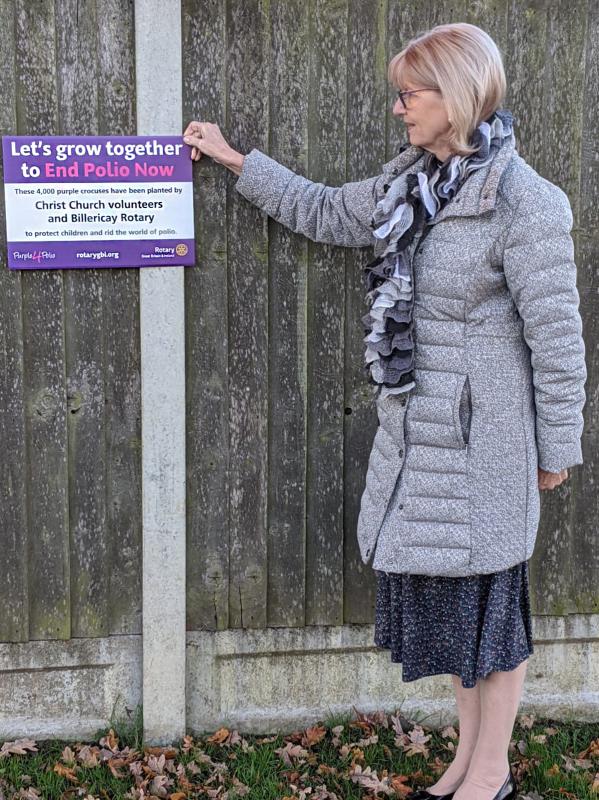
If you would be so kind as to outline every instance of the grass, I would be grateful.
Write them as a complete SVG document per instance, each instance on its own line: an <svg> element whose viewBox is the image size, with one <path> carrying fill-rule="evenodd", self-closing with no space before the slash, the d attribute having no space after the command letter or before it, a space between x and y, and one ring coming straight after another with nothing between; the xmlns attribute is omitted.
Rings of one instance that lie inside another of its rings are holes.
<svg viewBox="0 0 599 800"><path fill-rule="evenodd" d="M404 798L410 791L433 784L451 762L459 734L451 725L434 731L421 719L406 719L400 712L365 714L360 713L331 716L309 728L279 735L249 735L225 728L195 736L188 735L170 747L144 746L141 707L132 718L124 721L115 719L90 742L51 740L36 742L24 739L2 745L0 752L0 800L47 800L77 798L84 800L181 800L201 798L264 800L363 800L370 798ZM567 800L599 800L599 723L555 722L521 714L517 719L510 746L510 764L518 781L521 799L560 798Z"/></svg>

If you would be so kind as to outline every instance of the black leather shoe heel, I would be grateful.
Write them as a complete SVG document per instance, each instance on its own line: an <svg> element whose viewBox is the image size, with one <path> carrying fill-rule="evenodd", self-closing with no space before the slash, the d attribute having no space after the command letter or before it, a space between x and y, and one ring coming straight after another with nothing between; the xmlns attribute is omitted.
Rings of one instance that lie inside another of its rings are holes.
<svg viewBox="0 0 599 800"><path fill-rule="evenodd" d="M440 795L431 793L424 789L422 789L415 792L408 794L403 800L451 800L454 796L455 791L447 794Z"/></svg>
<svg viewBox="0 0 599 800"><path fill-rule="evenodd" d="M514 800L517 796L517 788L515 780L510 769L510 771L505 781L493 799L494 800Z"/></svg>

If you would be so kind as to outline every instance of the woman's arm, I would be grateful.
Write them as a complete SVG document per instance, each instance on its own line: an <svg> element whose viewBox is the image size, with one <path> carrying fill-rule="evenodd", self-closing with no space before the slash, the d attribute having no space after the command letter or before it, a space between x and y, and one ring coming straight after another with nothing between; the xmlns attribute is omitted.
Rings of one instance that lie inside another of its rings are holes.
<svg viewBox="0 0 599 800"><path fill-rule="evenodd" d="M240 175L242 171L244 163L245 157L244 155L232 149L230 153L221 163L226 167L235 173L235 174Z"/></svg>
<svg viewBox="0 0 599 800"><path fill-rule="evenodd" d="M390 177L384 169L382 174L365 180L347 183L339 187L330 187L312 181L295 173L256 148L245 156L230 148L216 123L191 121L184 132L184 141L192 147L191 158L198 161L204 153L238 174L239 178L235 185L236 190L270 216L293 231L304 235L314 241L351 247L372 245L374 239L370 221L378 200L383 195L383 186Z"/></svg>
<svg viewBox="0 0 599 800"><path fill-rule="evenodd" d="M583 408L586 400L585 385L587 373L574 258L574 247L571 233L573 218L568 196L557 186L543 179L525 191L515 211L504 249L504 267L507 283L524 324L523 333L531 352L536 410L536 434L540 468L555 473L573 465L582 463L581 437L583 429Z"/></svg>
<svg viewBox="0 0 599 800"><path fill-rule="evenodd" d="M367 246L375 241L370 223L377 201L382 194L386 176L382 174L360 181L346 183L339 187L328 187L321 183L311 181L287 168L258 149L253 149L244 157L242 170L235 186L236 190L270 216L293 231L304 235L313 241L349 247Z"/></svg>

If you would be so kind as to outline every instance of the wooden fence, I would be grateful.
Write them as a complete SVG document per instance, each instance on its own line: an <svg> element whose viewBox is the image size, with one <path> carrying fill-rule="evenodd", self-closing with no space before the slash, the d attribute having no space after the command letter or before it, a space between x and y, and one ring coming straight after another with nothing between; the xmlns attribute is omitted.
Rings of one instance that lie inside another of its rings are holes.
<svg viewBox="0 0 599 800"><path fill-rule="evenodd" d="M195 168L197 263L186 270L188 542L187 553L187 630L372 623L375 574L361 563L354 530L376 418L363 366L364 287L361 269L371 257L371 248L347 249L312 243L266 218L235 191L236 176L206 157ZM392 115L393 92L386 79L387 63L410 36L445 21L468 21L487 29L504 53L509 89L506 105L515 115L518 151L538 172L567 191L574 211L574 233L588 369L584 462L557 491L542 494L542 521L532 566L533 611L539 615L599 611L599 550L596 545L598 315L594 314L599 256L599 5L593 0L509 2L505 0L402 3L397 0L183 0L183 124L194 118L218 123L232 146L245 153L255 146L308 178L332 185L376 175L401 146L403 127ZM0 334L3 362L0 372L0 538L4 567L0 590L0 642L103 636L141 632L141 517L139 283L137 269L8 272L3 241L0 250ZM3 134L135 134L134 6L130 0L0 0L1 128Z"/></svg>

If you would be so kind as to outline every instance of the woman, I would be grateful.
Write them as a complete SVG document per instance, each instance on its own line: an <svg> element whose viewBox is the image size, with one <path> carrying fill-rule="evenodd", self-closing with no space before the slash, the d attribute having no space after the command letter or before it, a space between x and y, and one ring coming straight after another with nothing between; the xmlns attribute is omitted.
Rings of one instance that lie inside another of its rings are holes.
<svg viewBox="0 0 599 800"><path fill-rule="evenodd" d="M391 651L391 661L401 661L404 682L431 674L451 673L458 707L460 738L454 761L436 783L409 796L421 800L433 797L461 800L504 800L518 794L509 766L508 749L532 644L528 565L539 523L539 489L553 489L567 479L570 466L582 463L581 438L587 374L571 235L572 213L566 193L536 173L516 152L510 111L499 109L507 91L502 58L493 40L477 26L459 23L438 26L414 39L389 63L389 80L400 90L392 112L406 123L409 140L379 176L333 188L307 180L255 149L244 157L229 147L215 124L192 121L183 135L196 160L207 154L239 175L235 189L275 219L315 241L347 246L375 245L375 258L366 268L368 313L364 316L367 373L375 391L379 425L373 444L358 523L358 539L364 564L372 557L378 580L374 643Z"/></svg>

